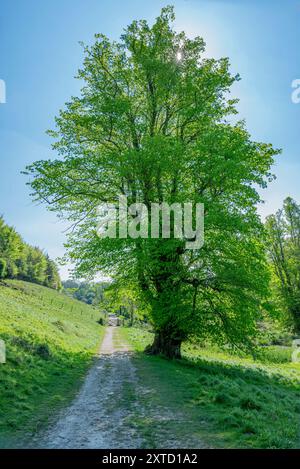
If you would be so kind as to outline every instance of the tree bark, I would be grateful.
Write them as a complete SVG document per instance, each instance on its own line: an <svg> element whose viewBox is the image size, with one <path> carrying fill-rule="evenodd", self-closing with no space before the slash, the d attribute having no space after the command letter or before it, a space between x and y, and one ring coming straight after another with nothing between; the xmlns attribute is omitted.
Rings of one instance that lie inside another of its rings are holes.
<svg viewBox="0 0 300 469"><path fill-rule="evenodd" d="M157 331L155 335L153 343L145 349L145 353L152 355L163 355L171 359L175 358L180 359L181 357L181 345L182 341L180 338L168 335L165 331Z"/></svg>

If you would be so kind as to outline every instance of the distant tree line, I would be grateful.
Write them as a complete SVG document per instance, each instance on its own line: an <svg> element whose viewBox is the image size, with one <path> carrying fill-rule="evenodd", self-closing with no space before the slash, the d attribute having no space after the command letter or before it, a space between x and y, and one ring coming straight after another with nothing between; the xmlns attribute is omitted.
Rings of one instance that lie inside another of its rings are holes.
<svg viewBox="0 0 300 469"><path fill-rule="evenodd" d="M13 227L8 226L4 221L3 217L0 217L0 279L8 278L24 280L46 286L50 288L57 289L61 289L61 282L57 267L54 261L38 247L34 247L24 242L20 235L16 231Z"/></svg>
<svg viewBox="0 0 300 469"><path fill-rule="evenodd" d="M86 303L91 305L98 306L103 301L104 295L104 291L108 284L104 282L100 283L79 282L75 280L69 279L70 280L63 281L62 284L65 292L74 298L78 300Z"/></svg>

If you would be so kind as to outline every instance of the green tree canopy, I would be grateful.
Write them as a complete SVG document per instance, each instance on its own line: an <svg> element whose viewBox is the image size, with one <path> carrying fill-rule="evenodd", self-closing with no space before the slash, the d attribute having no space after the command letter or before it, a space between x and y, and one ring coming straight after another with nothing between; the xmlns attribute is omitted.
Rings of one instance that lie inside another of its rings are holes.
<svg viewBox="0 0 300 469"><path fill-rule="evenodd" d="M270 215L266 221L266 227L268 235L267 248L276 279L276 288L280 298L279 304L288 310L296 331L300 333L300 207L292 198L288 197L284 201L283 208L277 211L275 215Z"/></svg>
<svg viewBox="0 0 300 469"><path fill-rule="evenodd" d="M57 267L55 263L37 247L33 247L25 243L13 227L7 225L2 217L0 217L0 278L15 278L41 284L56 289L61 289L61 283Z"/></svg>
<svg viewBox="0 0 300 469"><path fill-rule="evenodd" d="M216 59L203 58L205 44L202 38L188 39L184 32L176 33L172 27L174 13L172 7L166 7L151 27L143 20L133 22L126 30L118 43L98 33L92 47L84 46L85 60L77 76L83 81L82 95L71 99L56 119L56 129L49 133L55 138L54 149L58 154L57 160L38 161L28 168L35 198L46 202L50 208L74 224L67 246L69 258L74 262L79 276L91 275L101 271L124 283L134 284L147 306L155 332L155 340L150 352L179 357L181 342L192 335L212 336L220 342L228 341L244 347L255 330L255 321L259 317L261 305L267 293L268 279L264 250L261 240L263 228L255 208L260 199L256 186L264 187L271 178L270 167L277 152L271 145L252 141L243 122L229 123L234 120L236 100L230 98L230 87L240 77L230 75L228 58ZM142 202L149 208L151 203L200 202L205 205L205 244L201 250L187 250L183 239L100 239L96 233L96 208L102 202L116 203L119 194L127 195L128 203Z"/></svg>

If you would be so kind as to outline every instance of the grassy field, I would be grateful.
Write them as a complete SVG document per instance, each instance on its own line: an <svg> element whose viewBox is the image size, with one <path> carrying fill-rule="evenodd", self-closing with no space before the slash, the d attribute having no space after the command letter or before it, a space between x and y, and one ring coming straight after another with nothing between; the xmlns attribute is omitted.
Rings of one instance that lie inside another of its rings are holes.
<svg viewBox="0 0 300 469"><path fill-rule="evenodd" d="M104 328L97 323L100 313L91 307L50 289L20 281L6 281L0 283L0 338L5 340L7 351L7 364L0 364L0 447L16 446L19 440L39 430L57 410L71 399L80 385L103 335Z"/></svg>
<svg viewBox="0 0 300 469"><path fill-rule="evenodd" d="M154 436L164 430L180 441L184 432L190 432L191 441L203 441L208 447L257 448L299 448L300 414L300 364L291 363L289 353L286 349L272 348L263 352L259 361L248 357L237 357L220 350L187 344L183 348L183 361L169 361L159 357L144 356L141 352L152 339L151 334L134 328L120 330L136 351L135 363L140 381L150 390L145 396L141 396L139 405L144 406L149 417L148 421L144 419L134 423L148 442L149 447L160 447ZM175 415L180 411L180 418L174 419L169 418L166 424L161 418L162 412L166 408ZM152 408L157 408L157 414L153 414Z"/></svg>
<svg viewBox="0 0 300 469"><path fill-rule="evenodd" d="M124 394L124 405L126 409L132 407L130 426L136 429L148 448L160 448L162 441L168 441L168 447L178 447L178 442L188 441L190 446L246 448L299 448L300 412L300 364L291 363L291 349L281 347L263 347L259 359L233 355L216 348L185 344L183 348L183 360L170 361L159 357L146 356L142 352L153 336L148 332L133 328L117 328L114 340L116 344L128 341L135 352L133 358L141 388L132 389L132 384L128 383L128 392ZM56 412L70 401L80 386L94 354L103 337L104 327L96 323L101 314L93 308L57 292L40 286L19 281L0 282L0 338L5 340L7 348L7 364L0 364L0 447L15 447L24 443L24 436L28 437L45 426Z"/></svg>

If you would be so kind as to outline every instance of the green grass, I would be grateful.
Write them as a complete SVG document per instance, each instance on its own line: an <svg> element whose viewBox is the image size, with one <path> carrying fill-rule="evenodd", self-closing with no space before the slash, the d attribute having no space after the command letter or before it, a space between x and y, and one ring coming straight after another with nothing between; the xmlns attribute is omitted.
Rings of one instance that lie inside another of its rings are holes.
<svg viewBox="0 0 300 469"><path fill-rule="evenodd" d="M93 308L48 288L20 281L6 281L0 284L0 338L5 340L7 352L7 364L0 364L0 447L17 446L17 441L29 436L41 428L57 410L68 403L78 388L90 364L103 335L104 328L97 323L100 313Z"/></svg>
<svg viewBox="0 0 300 469"><path fill-rule="evenodd" d="M157 357L145 356L141 352L152 338L148 332L129 328L122 331L137 352L135 362L140 380L147 389L152 390L139 404L145 406L148 418L135 423L148 442L149 446L158 447L159 443L153 435L158 434L165 429L168 434L172 434L177 441L185 441L188 436L197 446L197 442L204 441L208 446L215 447L250 448L299 448L300 412L300 364L290 363L290 350L273 347L262 350L259 360L254 361L251 357L239 357L211 347L202 348L191 344L185 344L183 348L183 359L170 361ZM175 415L179 413L181 417L167 422L161 422L159 414L164 413L158 409L168 409ZM157 415L152 413L155 406L158 410Z"/></svg>

